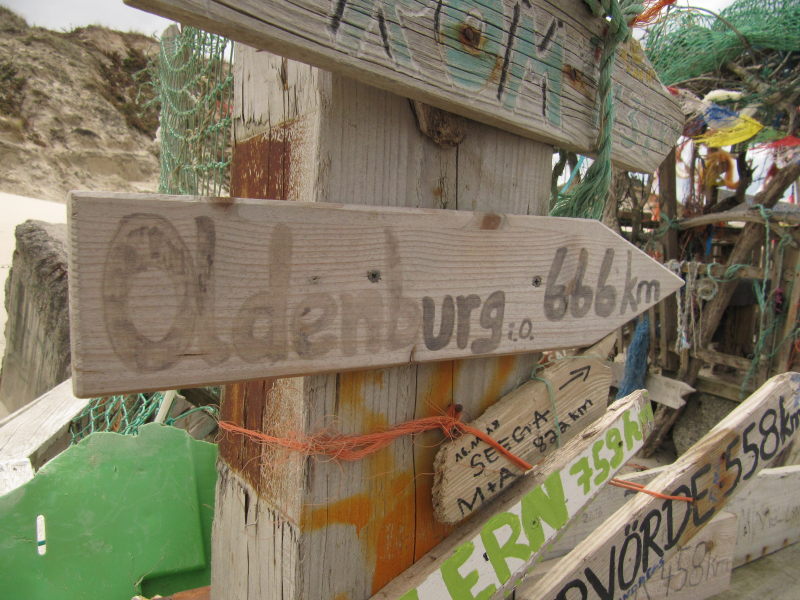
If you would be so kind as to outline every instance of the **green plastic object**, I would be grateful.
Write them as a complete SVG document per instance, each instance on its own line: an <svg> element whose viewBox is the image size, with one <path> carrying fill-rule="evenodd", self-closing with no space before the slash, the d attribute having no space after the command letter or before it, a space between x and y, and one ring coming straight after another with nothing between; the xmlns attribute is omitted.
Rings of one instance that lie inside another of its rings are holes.
<svg viewBox="0 0 800 600"><path fill-rule="evenodd" d="M149 597L208 585L210 580L210 543L214 504L217 446L192 439L182 430L157 424L143 425L136 437L98 431L63 453L42 468L30 482L0 498L0 597L33 600L129 600L138 593Z"/></svg>

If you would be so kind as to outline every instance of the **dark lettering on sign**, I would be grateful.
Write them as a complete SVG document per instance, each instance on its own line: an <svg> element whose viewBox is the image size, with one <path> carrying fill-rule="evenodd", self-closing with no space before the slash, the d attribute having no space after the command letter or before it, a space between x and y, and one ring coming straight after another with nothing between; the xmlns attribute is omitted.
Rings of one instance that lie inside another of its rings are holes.
<svg viewBox="0 0 800 600"><path fill-rule="evenodd" d="M568 381L561 385L558 389L560 391L562 390L574 381L575 381L583 377L583 381L587 381L591 369L591 365L585 365L585 366L572 370L569 374L573 376Z"/></svg>
<svg viewBox="0 0 800 600"><path fill-rule="evenodd" d="M622 544L612 544L605 559L599 563L609 568L598 574L592 567L585 567L582 576L567 582L554 597L572 600L577 590L581 598L588 598L590 588L601 598L633 598L638 590L664 565L666 553L674 548L676 553L695 547L690 570L682 567L678 557L678 570L683 573L679 583L673 582L672 567L668 575L668 587L675 591L694 586L717 574L718 564L705 559L708 554L706 545L687 546L684 537L694 533L715 515L726 497L730 496L743 481L750 478L768 461L776 456L794 436L800 424L800 404L796 398L793 412L787 411L785 396L778 396L777 407L768 406L752 416L753 420L744 426L741 435L737 434L723 446L724 452L712 451L685 476L685 484L676 485L668 495L694 498L692 503L666 500L658 507L649 509L642 517L635 517L625 526ZM587 481L591 473L588 458L574 465L572 472L581 473L580 481ZM603 470L604 465L595 457L595 469ZM740 457L750 461L745 472ZM616 440L607 439L606 443L610 449ZM634 430L625 433L635 437ZM616 591L626 592L620 596Z"/></svg>
<svg viewBox="0 0 800 600"><path fill-rule="evenodd" d="M270 265L268 287L252 295L244 301L235 318L233 328L234 347L242 360L253 364L267 359L272 362L284 360L288 357L288 330L286 318L287 306L286 290L288 289L292 251L292 231L285 225L279 223L273 230L269 246ZM266 334L257 338L256 325L266 325Z"/></svg>
<svg viewBox="0 0 800 600"><path fill-rule="evenodd" d="M141 372L151 372L170 368L194 344L207 364L215 365L225 361L229 354L228 346L216 338L213 327L213 297L210 290L213 277L215 234L213 221L206 217L198 217L195 222L198 239L198 252L195 260L172 224L158 215L146 214L132 214L121 219L119 226L112 239L103 274L103 297L105 326L113 349L121 360ZM179 304L174 321L162 339L151 339L139 332L130 316L129 303L132 281L135 275L149 271L162 271L169 279ZM206 339L195 340L195 330L199 320L208 323Z"/></svg>
<svg viewBox="0 0 800 600"><path fill-rule="evenodd" d="M533 332L533 324L530 318L526 318L517 326L517 322L509 322L508 327L507 340L514 342L521 340L531 340L535 339Z"/></svg>
<svg viewBox="0 0 800 600"><path fill-rule="evenodd" d="M471 320L471 312L475 309L481 306L481 298L473 293L467 296L458 296L456 300L458 317L457 335L456 338L458 348L462 349L466 348L469 341Z"/></svg>
<svg viewBox="0 0 800 600"><path fill-rule="evenodd" d="M721 557L712 553L713 543L702 541L694 545L690 544L682 547L677 551L677 555L662 569L660 579L665 582L665 592L667 596L674 592L678 593L699 586L720 575L720 567L725 572L731 568L732 560L728 557Z"/></svg>
<svg viewBox="0 0 800 600"><path fill-rule="evenodd" d="M605 252L598 279L595 301L595 313L601 317L609 317L613 312L616 302L617 295L616 288L607 284L608 277L610 273L614 258L615 250L608 248Z"/></svg>
<svg viewBox="0 0 800 600"><path fill-rule="evenodd" d="M471 499L457 498L456 503L460 510L462 518L492 498L495 492L503 489L519 476L505 467L501 467L499 472L494 472L487 466L499 460L494 449L487 446L477 438L473 438L469 445L462 446L455 451L455 462L459 462L468 458L473 478L484 476L488 473L492 475L491 479L475 486ZM513 453L522 443L528 443L540 453L544 454L558 445L559 439L554 427L544 429L549 422L550 410L540 412L536 409L526 424L515 426L510 436L498 439L498 443ZM562 434L587 414L588 410L593 404L591 399L587 399L581 406L559 419L559 430ZM622 446L622 437L615 428L607 434L605 444L614 450L614 458L610 461L613 467L617 468ZM490 435L502 425L497 419L484 429Z"/></svg>
<svg viewBox="0 0 800 600"><path fill-rule="evenodd" d="M387 339L389 349L396 350L409 347L416 341L421 317L421 307L411 299L403 296L403 281L398 242L396 236L389 228L384 228L387 250L387 263L393 276L389 278L389 290L390 294L389 311L389 318L390 324Z"/></svg>
<svg viewBox="0 0 800 600"><path fill-rule="evenodd" d="M217 236L212 218L204 216L195 218L196 250L192 253L173 224L159 215L133 213L121 219L110 246L102 282L105 321L110 345L123 364L137 372L152 372L170 368L181 360L199 356L209 365L220 365L233 354L246 363L275 363L296 358L308 360L319 359L338 350L343 356L414 349L421 338L427 352L455 348L476 355L491 354L505 341L527 343L535 338L536 321L530 317L506 323L506 292L499 288L486 296L471 294L413 297L405 296L399 241L391 228L384 228L385 268L368 270L369 290L339 293L316 291L303 294L292 288L293 234L288 224L275 224L266 241L266 282L245 298L225 323L230 337L225 342L218 337L214 298L216 289L214 274ZM614 265L614 250L606 249L597 282L587 280L593 258L589 249L560 247L555 252L544 290L544 310L547 320L560 321L568 312L573 319L590 316L593 305L596 314L609 315L616 307L617 290L606 283ZM161 272L175 290L176 315L164 334L146 336L137 328L130 305L131 279L146 271ZM635 309L640 298L659 300L659 282L639 282L630 276L632 257L628 253L627 305ZM577 252L573 277L569 282L558 282L570 252ZM318 285L321 276L310 274L308 281ZM774 427L779 436L781 420L776 416ZM572 373L576 378L588 376L588 371Z"/></svg>
<svg viewBox="0 0 800 600"><path fill-rule="evenodd" d="M439 330L439 334L434 334L434 327L436 306L433 298L426 296L422 299L423 319L423 336L426 347L431 351L439 350L447 346L451 340L455 322L455 310L452 296L446 295L442 303Z"/></svg>
<svg viewBox="0 0 800 600"><path fill-rule="evenodd" d="M490 352L499 346L504 315L505 305L505 293L499 290L492 293L487 299L482 308L480 318L480 326L492 333L488 338L482 338L472 341L471 350L474 354L484 354Z"/></svg>
<svg viewBox="0 0 800 600"><path fill-rule="evenodd" d="M380 351L382 330L382 319L384 312L384 304L380 293L376 290L366 290L357 294L345 293L341 294L341 341L342 351L345 355L352 356L358 353L357 343L359 323L364 323L364 331L369 335L365 335L367 351L374 353Z"/></svg>
<svg viewBox="0 0 800 600"><path fill-rule="evenodd" d="M573 318L582 318L588 315L592 306L596 315L602 317L610 317L616 307L618 294L615 287L607 283L614 261L615 253L614 249L606 249L600 268L595 288L584 281L591 256L586 248L579 248L575 274L565 283L558 283L568 252L568 247L561 247L556 250L547 279L543 305L546 318L551 321L559 321L563 319L568 310ZM639 305L643 300L648 303L657 303L660 299L660 282L656 280L638 282L638 277L632 277L632 268L633 256L632 251L628 251L625 283L619 308L619 314L623 316L629 308L632 313L637 313Z"/></svg>
<svg viewBox="0 0 800 600"><path fill-rule="evenodd" d="M484 354L490 352L499 346L502 334L502 327L505 309L505 292L498 290L489 295L484 303L478 295L458 296L454 304L452 296L448 295L443 299L438 333L434 333L436 310L436 301L428 295L422 299L422 323L423 337L427 350L438 350L450 345L454 328L456 331L456 341L458 348L463 349L467 347L472 336L472 314L479 308L481 309L478 321L481 328L490 332L490 336L473 340L470 347L471 352L475 354Z"/></svg>

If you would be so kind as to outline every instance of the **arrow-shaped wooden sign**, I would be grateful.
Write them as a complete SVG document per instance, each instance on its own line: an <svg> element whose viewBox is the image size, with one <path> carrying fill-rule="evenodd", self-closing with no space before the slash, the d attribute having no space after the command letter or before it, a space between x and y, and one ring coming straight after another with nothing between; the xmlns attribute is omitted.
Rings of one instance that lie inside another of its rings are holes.
<svg viewBox="0 0 800 600"><path fill-rule="evenodd" d="M679 288L683 281L597 221L559 218L239 199L92 193L72 193L69 210L72 361L77 395L95 395L384 366L475 356L507 354L591 344Z"/></svg>
<svg viewBox="0 0 800 600"><path fill-rule="evenodd" d="M612 370L605 362L616 340L613 334L575 356L565 357L538 371L535 379L528 381L500 399L469 425L484 431L518 457L532 464L538 463L547 455L572 438L606 412ZM519 469L505 460L491 447L474 436L467 434L441 445L434 463L433 503L435 516L439 521L449 523L460 521L481 508L519 479L522 474Z"/></svg>
<svg viewBox="0 0 800 600"><path fill-rule="evenodd" d="M580 599L617 599L632 598L662 566L723 508L734 495L752 481L761 469L770 465L794 438L800 426L800 373L785 373L772 378L740 405L646 487L656 493L693 498L691 503L658 498L640 494L628 502L561 560L536 586L536 597L543 600Z"/></svg>
<svg viewBox="0 0 800 600"><path fill-rule="evenodd" d="M596 152L599 60L608 22L593 16L583 0L372 0L259 0L125 0L130 5L221 34L248 45L353 77L369 84L529 137L585 154ZM662 86L637 41L632 40L619 47L613 78L616 112L612 158L618 166L648 172L656 170L681 133L683 117L676 101Z"/></svg>

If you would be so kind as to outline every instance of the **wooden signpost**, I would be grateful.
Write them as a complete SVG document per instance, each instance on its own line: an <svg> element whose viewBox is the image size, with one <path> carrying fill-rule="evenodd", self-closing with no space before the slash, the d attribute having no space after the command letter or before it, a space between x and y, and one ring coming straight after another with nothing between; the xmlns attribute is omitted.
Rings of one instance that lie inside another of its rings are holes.
<svg viewBox="0 0 800 600"><path fill-rule="evenodd" d="M374 596L372 600L433 600L494 597L501 588L514 586L534 563L541 551L600 490L605 483L637 452L652 426L652 410L645 394L639 391L611 405L606 414L580 436L549 457L509 494L483 511Z"/></svg>
<svg viewBox="0 0 800 600"><path fill-rule="evenodd" d="M537 595L543 599L630 598L685 544L726 505L732 496L752 480L762 468L767 467L792 440L800 426L800 373L786 373L772 378L717 425L705 436L647 486L649 490L673 496L692 497L692 503L660 499L641 494L629 501L563 559L537 586Z"/></svg>
<svg viewBox="0 0 800 600"><path fill-rule="evenodd" d="M566 357L537 372L536 377L505 396L470 424L484 431L520 458L534 465L575 436L605 413L609 395L610 369L605 362L614 345L615 336L611 335L573 357ZM521 473L497 454L496 450L472 435L465 435L455 440L443 444L436 456L433 501L436 518L445 523L458 522L483 507L519 479Z"/></svg>
<svg viewBox="0 0 800 600"><path fill-rule="evenodd" d="M556 4L543 0L299 0L295 2L238 0L125 0L130 5L215 32L247 44L352 77L367 83L525 136L585 154L594 152L597 133L596 99L598 63L606 22L591 15L583 0L564 0ZM617 105L613 157L618 166L637 171L654 172L679 136L684 120L677 103L661 85L636 40L623 44L617 56L613 85Z"/></svg>
<svg viewBox="0 0 800 600"><path fill-rule="evenodd" d="M682 280L597 221L497 214L225 199L83 192L71 194L69 213L70 240L70 298L75 388L83 396L237 381L268 376L282 376L579 346L600 338L678 289Z"/></svg>
<svg viewBox="0 0 800 600"><path fill-rule="evenodd" d="M598 135L598 61L607 31L606 19L593 17L581 0L554 3L537 0L300 0L290 3L273 0L136 0L133 4L326 69L330 72L242 46L235 51L231 200L81 194L72 197L71 303L74 380L81 395L227 382L220 417L244 428L281 438L312 435L333 423L340 434L364 435L401 423L440 414L456 402L476 416L528 379L542 349L586 347L676 289L680 281L597 223L534 219L548 211L553 145L592 154ZM510 581L639 446L637 418L648 413L640 395L623 417L612 411L548 457L537 471L455 531L434 519L431 491L434 453L444 435L426 431L350 463L309 459L301 453L284 453L233 433L221 439L212 558L213 600L330 599L365 600L376 593L426 597L427 589L501 587ZM612 154L617 166L652 172L673 145L683 118L634 41L617 50L612 86L616 111ZM466 116L448 145L425 130L408 97ZM429 583L400 580L379 591L408 568ZM448 563L442 549L462 547ZM541 520L519 520L541 510ZM263 198L304 202L284 205Z"/></svg>

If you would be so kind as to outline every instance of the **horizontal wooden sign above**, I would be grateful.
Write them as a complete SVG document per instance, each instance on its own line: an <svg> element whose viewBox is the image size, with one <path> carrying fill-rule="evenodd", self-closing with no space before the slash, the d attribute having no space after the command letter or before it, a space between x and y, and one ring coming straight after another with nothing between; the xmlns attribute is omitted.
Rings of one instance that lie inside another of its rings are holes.
<svg viewBox="0 0 800 600"><path fill-rule="evenodd" d="M230 37L245 44L353 77L364 82L527 137L585 154L595 151L598 129L597 98L598 64L607 21L593 17L583 0L566 0L556 3L545 0L302 0L291 2L272 0L125 0L132 6ZM663 87L637 42L633 40L619 46L614 77L616 113L612 158L619 167L652 173L677 141L684 120L677 103Z"/></svg>
<svg viewBox="0 0 800 600"><path fill-rule="evenodd" d="M535 379L528 381L500 399L469 425L484 431L505 448L529 463L535 464L579 433L606 412L612 371L606 361L614 345L616 335L612 334L577 356L565 357L538 371ZM435 516L440 522L451 523L458 522L481 508L517 481L522 475L520 469L509 463L486 443L471 435L466 434L442 445L437 453L434 465L433 503Z"/></svg>
<svg viewBox="0 0 800 600"><path fill-rule="evenodd" d="M424 209L387 208L242 199L90 193L72 193L69 210L72 363L78 396L193 386L275 376L285 376L589 345L678 289L682 280L597 221Z"/></svg>
<svg viewBox="0 0 800 600"><path fill-rule="evenodd" d="M542 552L599 492L624 464L634 456L652 429L653 417L651 406L641 389L612 404L604 415L577 437L549 456L497 502L486 507L408 569L373 596L372 600L461 600L467 598L503 598L501 590L520 579L534 567Z"/></svg>

